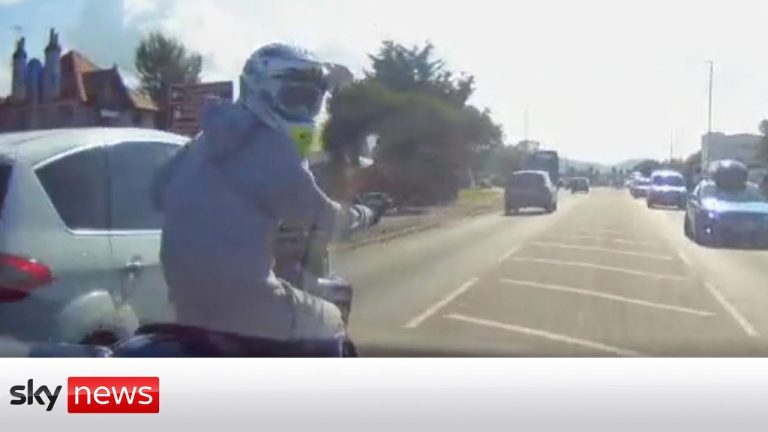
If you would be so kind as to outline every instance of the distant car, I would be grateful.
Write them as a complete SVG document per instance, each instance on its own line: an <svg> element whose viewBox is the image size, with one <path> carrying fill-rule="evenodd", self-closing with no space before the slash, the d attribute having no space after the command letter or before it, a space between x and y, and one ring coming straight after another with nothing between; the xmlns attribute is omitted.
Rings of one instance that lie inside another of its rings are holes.
<svg viewBox="0 0 768 432"><path fill-rule="evenodd" d="M650 188L650 179L648 178L641 177L633 180L630 187L630 194L635 198L645 198L647 195Z"/></svg>
<svg viewBox="0 0 768 432"><path fill-rule="evenodd" d="M151 185L156 168L172 157L188 138L150 129L87 128L50 130L0 134L0 298L0 335L28 341L78 342L95 344L108 343L129 335L143 322L162 322L172 319L173 314L159 260L162 214L155 209L151 197Z"/></svg>
<svg viewBox="0 0 768 432"><path fill-rule="evenodd" d="M712 180L703 180L697 186L691 195L687 205L684 226L684 231L687 236L700 244L715 246L730 244L750 244L764 247L768 246L768 200L761 194L758 185L748 182L741 188L724 188L718 185Z"/></svg>
<svg viewBox="0 0 768 432"><path fill-rule="evenodd" d="M590 188L590 184L588 178L574 178L569 181L569 188L572 193L582 192L589 193Z"/></svg>
<svg viewBox="0 0 768 432"><path fill-rule="evenodd" d="M668 206L673 206L684 209L686 205L687 195L686 183L684 177L678 172L666 170L660 170L652 173L650 180L650 186L647 193L646 203L649 208L659 205Z"/></svg>
<svg viewBox="0 0 768 432"><path fill-rule="evenodd" d="M557 191L546 171L539 171L525 170L513 172L508 178L505 189L505 214L515 213L522 208L532 207L543 208L548 214L557 210Z"/></svg>

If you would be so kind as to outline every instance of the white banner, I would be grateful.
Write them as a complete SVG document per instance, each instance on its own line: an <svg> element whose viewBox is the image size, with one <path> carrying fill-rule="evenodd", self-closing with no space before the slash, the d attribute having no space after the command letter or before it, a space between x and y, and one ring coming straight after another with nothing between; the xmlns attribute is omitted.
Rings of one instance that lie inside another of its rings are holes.
<svg viewBox="0 0 768 432"><path fill-rule="evenodd" d="M768 429L768 360L756 359L303 359L1 359L0 364L0 431L200 431L436 431L543 431L550 430L621 431L645 430L676 431L763 431ZM139 410L141 414L87 414L98 411Z"/></svg>

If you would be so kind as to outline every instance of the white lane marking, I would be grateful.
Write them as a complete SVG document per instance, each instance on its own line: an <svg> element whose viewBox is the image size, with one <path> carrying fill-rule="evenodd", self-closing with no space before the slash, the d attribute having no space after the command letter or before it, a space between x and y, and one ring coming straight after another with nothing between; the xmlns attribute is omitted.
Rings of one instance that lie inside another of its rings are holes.
<svg viewBox="0 0 768 432"><path fill-rule="evenodd" d="M502 255L500 257L498 260L498 263L502 263L508 259L515 253L519 250L521 246L520 247L519 245L512 248L506 252Z"/></svg>
<svg viewBox="0 0 768 432"><path fill-rule="evenodd" d="M456 314L445 315L445 318L466 322L477 325L495 328L512 332L535 336L551 340L610 353L621 356L636 357L641 357L645 355L635 351L616 347L600 343L549 332L520 326Z"/></svg>
<svg viewBox="0 0 768 432"><path fill-rule="evenodd" d="M684 264L690 268L693 268L692 262L684 252L680 250L678 250L678 255L681 260Z"/></svg>
<svg viewBox="0 0 768 432"><path fill-rule="evenodd" d="M657 246L659 245L652 242L646 242L642 241L632 240L621 238L616 238L600 236L588 235L545 235L544 238L555 239L555 240L560 239L587 240L591 240L608 241L614 243L642 246Z"/></svg>
<svg viewBox="0 0 768 432"><path fill-rule="evenodd" d="M715 284L710 281L704 280L703 283L704 285L710 293L721 306L734 320L748 336L755 337L759 337L760 335L754 327L725 297ZM692 270L694 269L692 262L688 256L682 251L678 249L678 254L681 260Z"/></svg>
<svg viewBox="0 0 768 432"><path fill-rule="evenodd" d="M657 279L663 279L679 281L688 281L688 278L681 276L660 274L640 271L617 267L596 264L574 261L568 261L551 259L531 258L524 258L513 258L514 261L525 262L530 262L555 265L579 267L627 274Z"/></svg>
<svg viewBox="0 0 768 432"><path fill-rule="evenodd" d="M442 299L430 306L417 316L403 325L403 328L408 329L412 329L417 327L426 320L466 291L479 281L479 278L473 277L458 288Z"/></svg>
<svg viewBox="0 0 768 432"><path fill-rule="evenodd" d="M759 337L760 335L748 320L731 304L717 288L714 284L708 281L704 281L704 285L712 295L718 302L731 316L747 335L753 337Z"/></svg>
<svg viewBox="0 0 768 432"><path fill-rule="evenodd" d="M649 253L628 251L624 250L591 246L587 246L568 244L563 243L545 242L538 241L530 243L535 246L536 246L566 249L602 252L616 254L646 258L653 259L670 261L674 259L672 256Z"/></svg>
<svg viewBox="0 0 768 432"><path fill-rule="evenodd" d="M500 280L505 283L532 287L537 288L596 297L604 299L644 306L654 308L686 313L701 316L713 316L714 313L706 311L671 305L653 302L628 297L565 286L539 283L535 282L509 279Z"/></svg>

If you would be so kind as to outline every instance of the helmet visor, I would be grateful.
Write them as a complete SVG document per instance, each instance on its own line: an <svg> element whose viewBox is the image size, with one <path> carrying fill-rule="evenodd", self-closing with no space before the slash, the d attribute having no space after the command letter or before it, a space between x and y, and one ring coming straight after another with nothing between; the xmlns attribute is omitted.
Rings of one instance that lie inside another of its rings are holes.
<svg viewBox="0 0 768 432"><path fill-rule="evenodd" d="M277 107L286 117L292 120L306 120L314 118L321 110L325 89L313 83L305 82L285 82L280 87L275 95Z"/></svg>

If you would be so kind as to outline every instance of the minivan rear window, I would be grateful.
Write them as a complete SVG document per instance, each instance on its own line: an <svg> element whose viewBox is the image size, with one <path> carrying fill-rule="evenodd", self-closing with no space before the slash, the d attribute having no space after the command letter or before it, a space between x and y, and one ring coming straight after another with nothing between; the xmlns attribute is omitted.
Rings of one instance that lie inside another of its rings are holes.
<svg viewBox="0 0 768 432"><path fill-rule="evenodd" d="M2 213L5 199L8 189L12 170L12 166L10 164L0 163L0 217L2 217Z"/></svg>
<svg viewBox="0 0 768 432"><path fill-rule="evenodd" d="M512 187L527 188L531 188L540 187L545 185L545 181L544 177L540 174L534 173L520 173L514 174L510 176L508 182L508 186Z"/></svg>

